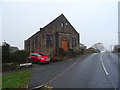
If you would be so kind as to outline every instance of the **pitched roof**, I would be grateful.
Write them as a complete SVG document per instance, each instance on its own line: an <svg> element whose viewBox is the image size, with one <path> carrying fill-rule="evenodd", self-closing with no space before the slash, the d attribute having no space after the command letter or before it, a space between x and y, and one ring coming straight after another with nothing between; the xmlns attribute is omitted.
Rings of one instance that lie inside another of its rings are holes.
<svg viewBox="0 0 120 90"><path fill-rule="evenodd" d="M46 27L48 26L61 17L65 18L66 20L74 30L75 32L79 34L71 24L63 14L60 15L52 21L42 28L39 29L41 30L37 32L33 35L27 39L27 40L31 38L40 32Z"/></svg>
<svg viewBox="0 0 120 90"><path fill-rule="evenodd" d="M60 15L52 21L45 26L42 28L44 28L51 24L55 21L61 17L65 18L66 20L71 26L75 31L77 33L78 33L75 29L67 19L64 15L65 14L62 14Z"/></svg>
<svg viewBox="0 0 120 90"><path fill-rule="evenodd" d="M44 28L48 26L49 25L55 21L59 18L62 17L66 19L66 17L62 14L60 15L52 21L42 28Z"/></svg>
<svg viewBox="0 0 120 90"><path fill-rule="evenodd" d="M10 51L15 51L19 50L18 47L15 47L11 46L10 49Z"/></svg>

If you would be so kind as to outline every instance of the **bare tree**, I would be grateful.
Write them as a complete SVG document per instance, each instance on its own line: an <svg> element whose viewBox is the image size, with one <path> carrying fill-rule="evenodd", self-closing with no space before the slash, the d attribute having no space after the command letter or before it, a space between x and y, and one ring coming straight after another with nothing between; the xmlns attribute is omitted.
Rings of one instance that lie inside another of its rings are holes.
<svg viewBox="0 0 120 90"><path fill-rule="evenodd" d="M102 43L99 42L95 44L91 47L97 50L104 51L105 49L105 48Z"/></svg>

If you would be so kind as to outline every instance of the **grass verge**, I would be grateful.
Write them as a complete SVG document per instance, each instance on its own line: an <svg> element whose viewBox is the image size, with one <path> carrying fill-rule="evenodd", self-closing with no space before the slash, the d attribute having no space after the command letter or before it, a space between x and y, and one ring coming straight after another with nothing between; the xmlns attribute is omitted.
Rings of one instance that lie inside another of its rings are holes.
<svg viewBox="0 0 120 90"><path fill-rule="evenodd" d="M25 70L27 71L13 72L15 73L6 74L2 76L2 88L26 88L26 86L27 86L30 79L31 73L31 71L29 70Z"/></svg>

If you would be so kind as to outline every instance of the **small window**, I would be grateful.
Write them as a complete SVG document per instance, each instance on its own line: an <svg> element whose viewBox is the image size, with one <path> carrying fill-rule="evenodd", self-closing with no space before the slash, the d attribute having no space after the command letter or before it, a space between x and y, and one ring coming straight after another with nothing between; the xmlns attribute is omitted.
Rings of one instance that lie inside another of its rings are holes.
<svg viewBox="0 0 120 90"><path fill-rule="evenodd" d="M68 25L68 23L65 24Z"/></svg>
<svg viewBox="0 0 120 90"><path fill-rule="evenodd" d="M61 26L62 27L64 27L64 23L62 21Z"/></svg>
<svg viewBox="0 0 120 90"><path fill-rule="evenodd" d="M72 46L75 47L76 47L76 38L72 38Z"/></svg>

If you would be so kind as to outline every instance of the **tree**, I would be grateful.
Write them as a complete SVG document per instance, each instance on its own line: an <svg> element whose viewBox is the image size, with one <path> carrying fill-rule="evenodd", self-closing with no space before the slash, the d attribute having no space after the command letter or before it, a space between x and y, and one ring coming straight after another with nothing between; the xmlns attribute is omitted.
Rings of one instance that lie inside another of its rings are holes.
<svg viewBox="0 0 120 90"><path fill-rule="evenodd" d="M105 48L102 43L101 44L100 42L95 44L91 47L94 48L95 50L104 51Z"/></svg>
<svg viewBox="0 0 120 90"><path fill-rule="evenodd" d="M2 62L5 63L9 63L10 61L10 44L9 44L5 42L3 42L2 47Z"/></svg>

